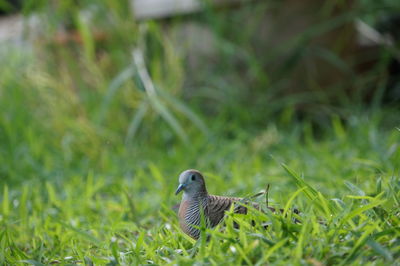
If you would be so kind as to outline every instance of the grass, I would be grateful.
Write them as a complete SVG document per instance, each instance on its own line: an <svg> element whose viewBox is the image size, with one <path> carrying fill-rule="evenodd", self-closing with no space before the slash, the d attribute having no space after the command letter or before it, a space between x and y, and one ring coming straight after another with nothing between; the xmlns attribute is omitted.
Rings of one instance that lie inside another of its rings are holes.
<svg viewBox="0 0 400 266"><path fill-rule="evenodd" d="M0 265L86 264L91 265L179 264L336 265L397 265L400 255L400 148L399 111L376 100L370 107L362 101L349 98L336 105L323 95L317 101L312 93L281 95L280 84L285 85L291 74L290 70L278 71L284 78L276 77L277 72L263 68L286 47L295 47L293 62L283 62L288 69L294 66L295 53L307 54L307 48L297 48L297 37L275 50L277 54L260 52L249 40L256 30L259 17L270 8L268 3L259 3L255 14L251 6L222 15L211 9L194 19L214 26L220 60L211 66L199 67L189 72L185 56L179 53L161 24L152 21L139 24L131 18L127 1L87 1L71 10L67 0L60 6L47 6L39 15L44 21L44 36L27 49L3 46L0 53L0 156ZM245 197L258 193L270 183L269 205L285 209L283 214L253 210L247 217L228 213L224 224L214 229L203 229L202 235L211 235L210 241L194 241L180 231L174 206L181 200L174 195L180 171L195 167L205 173L209 193ZM82 35L82 43L53 44L51 40L58 25L64 23ZM88 21L80 9L89 4L93 21ZM239 29L231 27L254 13L253 19ZM100 28L109 38L97 42L96 30ZM353 78L356 84L371 84L360 75ZM298 103L309 104L305 113L298 114ZM334 22L327 20L317 28L331 29ZM179 27L182 18L169 22L171 27ZM297 216L290 212L294 207L302 212ZM315 36L316 29L310 28L307 36ZM336 54L326 54L337 63ZM234 228L233 223L240 224L240 231ZM266 222L270 225L265 230L261 224ZM302 223L293 223L294 217Z"/></svg>
<svg viewBox="0 0 400 266"><path fill-rule="evenodd" d="M148 149L144 152L125 150L117 155L111 147L106 146L100 168L82 166L76 169L65 169L52 179L44 180L37 179L27 180L20 186L3 184L1 207L0 259L2 264L18 264L29 263L35 265L54 263L135 264L190 264L196 262L215 264L227 263L262 264L268 263L281 264L385 264L394 263L400 256L399 236L400 232L398 211L400 196L399 161L399 130L395 128L384 129L378 117L353 117L353 125L343 128L336 119L332 130L316 141L309 127L282 129L272 123L265 131L255 135L242 134L234 140L216 136L208 139L197 135L191 145L177 144L167 150ZM295 207L301 210L301 224L293 224L290 215L254 212L249 218L229 213L224 229L207 230L212 236L210 241L195 243L179 230L176 214L171 207L181 200L173 195L179 172L190 167L198 168L206 173L209 191L216 194L248 196L271 184L270 204L286 209ZM251 218L258 222L268 221L270 225L267 231L260 226L250 227ZM233 228L233 220L241 225L240 231Z"/></svg>

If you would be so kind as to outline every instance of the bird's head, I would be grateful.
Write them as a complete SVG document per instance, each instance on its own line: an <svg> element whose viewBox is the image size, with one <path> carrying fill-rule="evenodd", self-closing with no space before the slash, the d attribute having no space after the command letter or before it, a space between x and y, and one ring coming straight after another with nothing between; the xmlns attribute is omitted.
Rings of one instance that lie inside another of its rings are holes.
<svg viewBox="0 0 400 266"><path fill-rule="evenodd" d="M179 179L179 185L175 193L175 195L179 194L182 191L184 191L184 194L191 195L191 196L196 195L200 193L206 193L205 181L202 175L199 171L192 169L184 171L180 174Z"/></svg>

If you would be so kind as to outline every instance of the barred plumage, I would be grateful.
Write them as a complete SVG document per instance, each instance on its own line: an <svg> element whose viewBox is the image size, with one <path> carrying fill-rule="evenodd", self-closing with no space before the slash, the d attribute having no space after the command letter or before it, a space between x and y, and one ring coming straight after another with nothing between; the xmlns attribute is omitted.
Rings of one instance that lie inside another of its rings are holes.
<svg viewBox="0 0 400 266"><path fill-rule="evenodd" d="M193 238L198 239L200 235L200 231L198 228L201 223L201 216L200 212L202 207L204 212L204 216L207 227L214 227L220 223L223 220L225 213L231 206L235 202L241 200L241 198L216 196L208 194L206 188L204 179L200 172L193 170L187 170L181 174L179 179L180 185L176 193L178 193L182 190L184 191L178 214L181 228L184 232ZM234 210L235 212L244 214L247 213L247 208L241 205L237 205Z"/></svg>
<svg viewBox="0 0 400 266"><path fill-rule="evenodd" d="M200 231L198 228L201 224L201 208L204 212L204 216L207 227L214 227L220 223L223 219L226 211L230 209L231 205L235 204L234 209L234 213L247 214L247 208L241 204L236 204L234 203L242 200L242 198L217 196L208 194L203 176L198 170L186 170L180 174L179 179L180 184L175 194L177 194L183 190L183 196L179 207L178 216L181 229L188 235L195 239L198 239L200 235ZM259 205L255 203L251 203L252 207L259 209ZM271 212L276 212L275 208L266 206ZM292 209L294 213L299 214L298 209ZM284 209L277 209L282 213ZM294 222L301 222L294 218ZM247 204L250 202L242 202Z"/></svg>

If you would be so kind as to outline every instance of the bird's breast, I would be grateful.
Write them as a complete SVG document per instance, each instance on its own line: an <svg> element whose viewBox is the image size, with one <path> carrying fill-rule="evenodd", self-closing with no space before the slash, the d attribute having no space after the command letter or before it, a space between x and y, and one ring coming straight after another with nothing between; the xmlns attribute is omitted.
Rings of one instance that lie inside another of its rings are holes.
<svg viewBox="0 0 400 266"><path fill-rule="evenodd" d="M182 200L182 201L179 208L178 214L180 226L182 230L186 233L188 233L189 229L185 219L188 209L189 205L189 201L187 200Z"/></svg>

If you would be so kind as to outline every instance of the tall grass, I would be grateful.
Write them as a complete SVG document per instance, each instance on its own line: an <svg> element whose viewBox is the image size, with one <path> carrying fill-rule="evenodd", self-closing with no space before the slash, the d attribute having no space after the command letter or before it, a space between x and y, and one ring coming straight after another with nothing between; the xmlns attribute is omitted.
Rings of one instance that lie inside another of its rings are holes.
<svg viewBox="0 0 400 266"><path fill-rule="evenodd" d="M264 13L280 11L272 2L260 2L237 9L220 10L209 7L203 13L167 21L134 21L127 1L61 1L41 6L37 10L43 30L29 48L3 50L0 68L0 264L118 264L240 264L390 264L399 259L399 174L400 166L398 110L380 105L380 99L371 109L363 100L363 91L357 99L341 93L347 88L336 86L337 98L330 98L331 91L291 92L287 83L308 56L319 56L342 71L352 72L335 51L323 49L311 41L341 26L360 14L356 12L338 17L322 17L320 23L266 52L257 33ZM180 199L173 196L179 172L189 167L204 171L210 193L248 197L271 184L269 204L285 209L284 214L252 211L247 217L228 213L224 224L202 233L211 235L210 241L195 242L180 231L173 207ZM174 34L185 22L198 23L214 37L213 58L204 57L194 69L184 44L177 45ZM355 75L353 81L361 87L368 78ZM295 217L288 210L294 208L301 209L300 215ZM372 74L381 73L385 66L383 62ZM276 70L270 63L284 59ZM331 15L329 5L325 4L325 13ZM300 219L300 224L293 223L293 218ZM240 230L235 229L234 223L240 224ZM250 226L252 220L256 221L256 226ZM266 221L269 229L262 226Z"/></svg>
<svg viewBox="0 0 400 266"><path fill-rule="evenodd" d="M301 141L303 136L275 129L271 129L279 138L274 142L253 150L249 142L218 139L206 145L201 141L192 145L190 150L183 145L174 156L166 157L165 153L149 149L146 156L140 160L147 165L140 166L136 158L120 155L117 162L112 156L103 160L104 166L99 169L81 168L77 174L65 168L65 176L62 181L50 180L44 183L37 180L27 183L17 190L9 186L3 186L1 214L2 232L2 263L15 264L23 261L46 264L53 262L72 263L88 261L98 264L118 262L122 264L141 263L186 263L198 261L206 263L240 263L251 264L304 262L309 263L375 263L380 264L394 262L399 256L397 240L399 236L398 226L399 186L398 163L400 154L392 145L398 145L399 134L397 130L385 132L378 130L379 140L372 138L370 132L364 130L365 123L361 121L349 129L345 129L338 138L334 137L321 141ZM291 215L253 212L247 217L228 213L225 225L206 232L212 235L210 242L196 244L179 230L175 212L171 208L180 199L173 197L178 171L193 165L204 170L210 193L245 196L257 192L267 184L271 184L269 204L287 209L296 207L301 210L300 216L301 224L293 224ZM240 230L233 229L233 221L240 224ZM266 221L270 222L267 230L260 225ZM256 227L250 226L252 220L256 220Z"/></svg>

